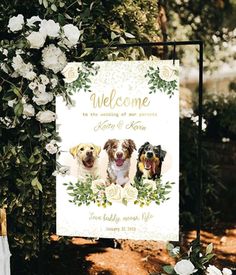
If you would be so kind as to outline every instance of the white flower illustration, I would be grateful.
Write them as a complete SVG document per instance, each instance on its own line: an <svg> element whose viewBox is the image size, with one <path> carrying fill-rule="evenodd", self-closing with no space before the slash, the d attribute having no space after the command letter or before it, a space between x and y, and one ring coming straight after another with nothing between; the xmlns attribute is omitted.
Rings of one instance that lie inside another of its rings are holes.
<svg viewBox="0 0 236 275"><path fill-rule="evenodd" d="M111 184L110 186L106 187L105 192L106 197L109 202L121 202L123 197L123 188L119 185Z"/></svg>
<svg viewBox="0 0 236 275"><path fill-rule="evenodd" d="M159 65L159 75L162 80L168 81L172 81L176 79L175 70L175 68L173 66L169 65Z"/></svg>
<svg viewBox="0 0 236 275"><path fill-rule="evenodd" d="M127 200L128 201L135 201L137 198L138 194L138 190L134 187L130 185L125 185L125 187L123 189L123 198Z"/></svg>
<svg viewBox="0 0 236 275"><path fill-rule="evenodd" d="M71 83L75 81L78 77L79 73L78 75L78 70L79 64L75 62L72 62L68 63L62 71L62 73L64 76L65 77L64 80L65 83Z"/></svg>

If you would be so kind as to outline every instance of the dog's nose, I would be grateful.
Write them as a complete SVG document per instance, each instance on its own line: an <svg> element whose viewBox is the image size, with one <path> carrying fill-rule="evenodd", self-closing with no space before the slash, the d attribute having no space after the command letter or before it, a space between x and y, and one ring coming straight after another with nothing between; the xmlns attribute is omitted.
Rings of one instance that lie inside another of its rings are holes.
<svg viewBox="0 0 236 275"><path fill-rule="evenodd" d="M88 156L92 156L93 152L91 151L87 151L86 154Z"/></svg>
<svg viewBox="0 0 236 275"><path fill-rule="evenodd" d="M121 152L117 152L116 154L117 158L122 158L123 157L123 153Z"/></svg>
<svg viewBox="0 0 236 275"><path fill-rule="evenodd" d="M148 151L146 154L147 158L152 158L153 156L153 152L152 151Z"/></svg>

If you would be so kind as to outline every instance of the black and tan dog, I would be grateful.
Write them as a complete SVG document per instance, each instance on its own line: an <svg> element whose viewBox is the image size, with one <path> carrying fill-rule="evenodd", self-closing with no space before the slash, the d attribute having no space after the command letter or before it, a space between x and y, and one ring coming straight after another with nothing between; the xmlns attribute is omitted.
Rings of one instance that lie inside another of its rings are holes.
<svg viewBox="0 0 236 275"><path fill-rule="evenodd" d="M154 146L148 142L146 142L139 148L138 153L139 153L138 158L137 168L136 177L140 181L142 177L154 180L158 178L160 178L161 172L162 163L164 160L166 153L166 151L162 150L160 145L156 146Z"/></svg>

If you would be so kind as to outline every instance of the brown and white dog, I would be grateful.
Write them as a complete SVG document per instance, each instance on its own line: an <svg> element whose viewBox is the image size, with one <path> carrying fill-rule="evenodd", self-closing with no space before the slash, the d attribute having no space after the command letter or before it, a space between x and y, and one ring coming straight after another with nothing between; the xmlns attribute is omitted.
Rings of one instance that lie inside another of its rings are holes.
<svg viewBox="0 0 236 275"><path fill-rule="evenodd" d="M87 144L88 143L82 143L70 149L70 152L73 157L77 160L78 166L78 177L85 179L87 175L88 176L92 176L92 178L95 178L99 176L98 161L98 157L101 151L101 147L91 143Z"/></svg>
<svg viewBox="0 0 236 275"><path fill-rule="evenodd" d="M133 140L129 139L121 140L113 139L109 139L105 144L103 149L107 150L109 160L107 169L108 179L110 183L114 183L123 186L129 182L129 178L130 160L132 154L135 149L136 151L136 146Z"/></svg>
<svg viewBox="0 0 236 275"><path fill-rule="evenodd" d="M166 155L166 151L162 150L161 145L155 146L154 146L148 142L146 142L139 148L138 153L139 153L138 158L137 168L136 177L140 181L142 177L154 180L160 178L161 172L162 162L163 162Z"/></svg>

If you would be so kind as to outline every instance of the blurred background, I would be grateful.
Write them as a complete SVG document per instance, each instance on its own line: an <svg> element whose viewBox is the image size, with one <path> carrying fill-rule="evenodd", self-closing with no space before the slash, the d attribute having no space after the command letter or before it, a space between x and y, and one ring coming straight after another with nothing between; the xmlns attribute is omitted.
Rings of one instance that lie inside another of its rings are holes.
<svg viewBox="0 0 236 275"><path fill-rule="evenodd" d="M219 265L233 268L236 260L236 199L236 59L236 0L178 0L172 1L134 0L76 0L1 0L0 8L1 44L4 39L12 40L6 29L9 18L20 13L29 18L34 15L54 19L62 24L73 23L83 30L83 42L74 54L76 61L107 60L132 60L169 59L173 58L173 47L135 47L124 50L110 49L94 50L90 45L138 42L200 40L204 41L204 86L203 109L203 182L202 235L204 243L214 242ZM183 244L195 237L193 231L197 222L197 198L196 193L198 182L196 154L197 156L198 92L198 46L177 46L175 57L180 60L181 68L180 81L181 85L180 110L180 190L180 221ZM9 181L3 178L0 199L1 206L7 202L9 240L12 252L13 274L36 274L37 238L37 204L32 199L32 191L24 192L16 186L9 186ZM91 252L90 244L78 239L73 246L70 240L60 240L52 235L55 231L55 182L44 188L44 245L45 265L48 269L47 274L107 274L126 274L124 273L105 273L105 268L92 269L87 257ZM148 271L153 272L158 270L157 266L168 260L166 256L158 257L159 253L164 253L161 244L140 243L117 241L123 249L130 249L142 254L144 258L150 254L151 261L145 263ZM113 247L113 242L106 241L95 244L98 254L107 246ZM73 255L78 262L72 266L69 260ZM82 252L78 252L75 244L82 246ZM70 243L70 248L63 245Z"/></svg>

